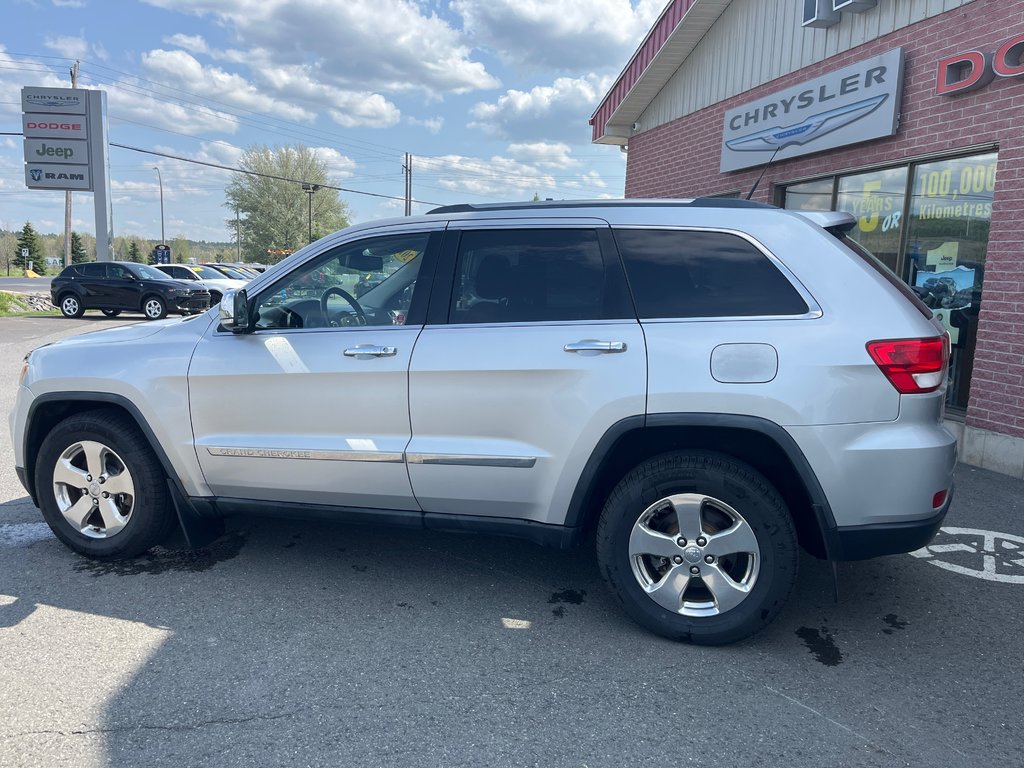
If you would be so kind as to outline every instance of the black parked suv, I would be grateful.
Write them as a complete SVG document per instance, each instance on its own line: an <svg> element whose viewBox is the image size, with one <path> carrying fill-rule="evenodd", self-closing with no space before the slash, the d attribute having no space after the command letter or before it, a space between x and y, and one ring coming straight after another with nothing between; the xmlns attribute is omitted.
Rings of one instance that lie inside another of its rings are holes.
<svg viewBox="0 0 1024 768"><path fill-rule="evenodd" d="M95 262L68 266L51 282L51 301L65 317L78 318L88 309L99 309L109 317L117 316L122 311L140 311L150 320L162 319L169 312L188 314L204 311L210 307L210 292L204 288L170 278L164 273L152 267L134 262Z"/></svg>

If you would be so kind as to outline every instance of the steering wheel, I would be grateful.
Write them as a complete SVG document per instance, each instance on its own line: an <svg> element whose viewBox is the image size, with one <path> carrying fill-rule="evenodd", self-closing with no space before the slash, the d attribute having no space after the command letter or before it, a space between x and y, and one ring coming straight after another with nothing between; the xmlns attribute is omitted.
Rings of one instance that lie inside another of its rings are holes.
<svg viewBox="0 0 1024 768"><path fill-rule="evenodd" d="M350 304L354 311L357 319L357 325L366 325L367 323L365 312L355 297L343 289L337 286L332 286L325 290L320 299L321 310L325 318L329 317L328 313L327 302L330 296L334 294L343 298ZM328 321L331 326L336 325L335 321Z"/></svg>

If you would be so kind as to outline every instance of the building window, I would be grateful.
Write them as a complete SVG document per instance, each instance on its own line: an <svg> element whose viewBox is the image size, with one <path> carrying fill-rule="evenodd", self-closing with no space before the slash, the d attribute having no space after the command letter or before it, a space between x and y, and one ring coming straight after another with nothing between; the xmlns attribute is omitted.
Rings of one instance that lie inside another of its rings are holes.
<svg viewBox="0 0 1024 768"><path fill-rule="evenodd" d="M920 164L915 167L907 226L904 277L949 331L952 347L950 387L947 403L952 406L966 408L976 342L978 319L996 176L997 153Z"/></svg>
<svg viewBox="0 0 1024 768"><path fill-rule="evenodd" d="M856 227L849 233L851 237L871 252L888 267L895 272L898 266L908 170L906 166L867 173L840 177L836 205L837 210L851 213L858 218Z"/></svg>
<svg viewBox="0 0 1024 768"><path fill-rule="evenodd" d="M829 178L791 185L785 188L783 206L791 210L824 211L832 210L833 194L833 178Z"/></svg>

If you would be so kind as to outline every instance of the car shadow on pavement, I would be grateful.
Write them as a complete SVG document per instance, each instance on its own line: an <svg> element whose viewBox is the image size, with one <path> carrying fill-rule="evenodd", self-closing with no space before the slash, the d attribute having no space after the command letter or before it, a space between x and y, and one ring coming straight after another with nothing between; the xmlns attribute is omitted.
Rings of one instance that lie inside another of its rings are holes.
<svg viewBox="0 0 1024 768"><path fill-rule="evenodd" d="M938 665L969 662L970 649L950 638L976 638L988 607L978 601L951 612L959 583L909 555L839 565L840 603L834 603L830 567L804 555L796 590L778 618L761 635L729 648L704 648L673 643L644 632L625 616L601 582L590 548L561 553L512 539L278 520L232 519L223 537L201 551L162 547L138 559L111 563L86 560L67 550L35 516L28 498L0 504L0 636L10 651L40 655L23 673L31 687L7 689L8 705L39 710L31 727L2 731L17 752L44 764L87 753L105 765L459 765L564 764L617 765L663 759L679 749L676 729L650 728L651 707L675 710L697 757L750 762L764 753L764 738L787 765L891 765L911 757L950 755L934 702L955 694L930 673ZM61 697L96 697L94 706L45 707L32 697L61 678ZM795 754L788 733L795 726L816 746ZM989 651L1011 653L1011 638L994 638ZM721 741L721 722L731 721L734 739ZM909 736L897 727L909 719L918 730Z"/></svg>

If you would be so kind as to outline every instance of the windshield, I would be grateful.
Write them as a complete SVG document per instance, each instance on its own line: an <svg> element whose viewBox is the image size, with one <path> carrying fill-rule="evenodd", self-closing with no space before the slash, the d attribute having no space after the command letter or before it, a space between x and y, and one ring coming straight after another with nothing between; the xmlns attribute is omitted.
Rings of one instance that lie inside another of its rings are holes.
<svg viewBox="0 0 1024 768"><path fill-rule="evenodd" d="M143 264L133 264L130 269L139 277L146 279L174 279L160 270Z"/></svg>
<svg viewBox="0 0 1024 768"><path fill-rule="evenodd" d="M219 266L213 268L230 278L244 280L250 280L251 277L231 267Z"/></svg>
<svg viewBox="0 0 1024 768"><path fill-rule="evenodd" d="M189 268L198 275L201 279L220 280L225 279L225 274L219 272L215 269L204 266L189 266Z"/></svg>

